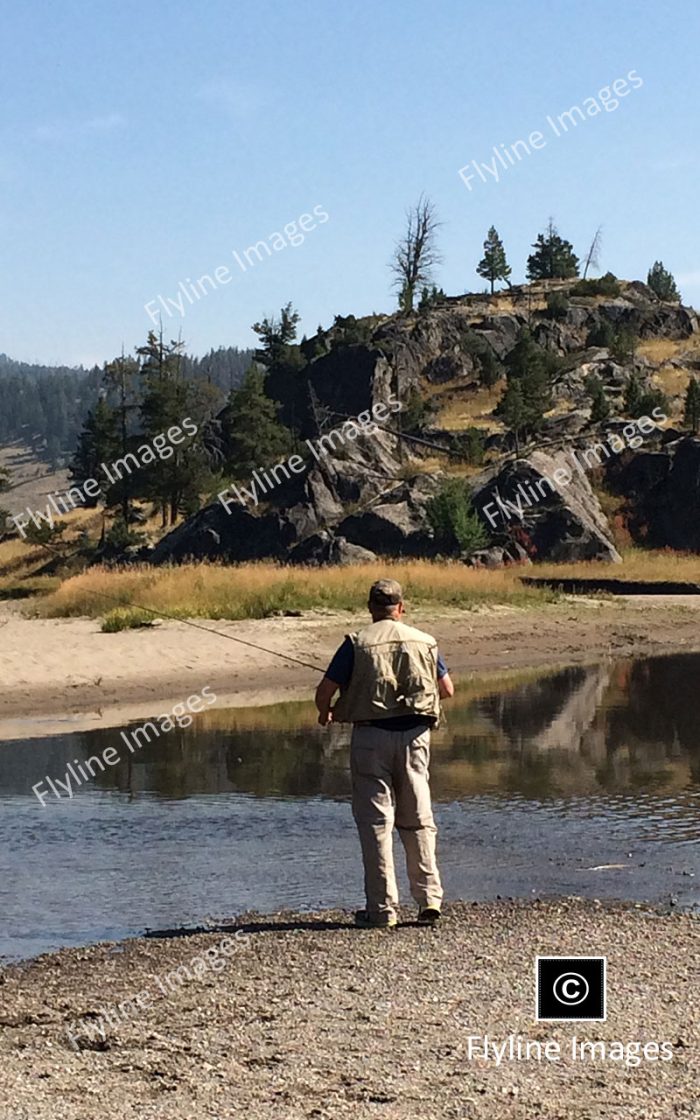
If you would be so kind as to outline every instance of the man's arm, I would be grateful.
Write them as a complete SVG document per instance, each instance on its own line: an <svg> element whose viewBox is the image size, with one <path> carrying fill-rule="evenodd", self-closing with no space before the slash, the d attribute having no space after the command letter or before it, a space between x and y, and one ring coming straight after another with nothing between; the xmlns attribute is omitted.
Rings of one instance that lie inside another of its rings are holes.
<svg viewBox="0 0 700 1120"><path fill-rule="evenodd" d="M315 701L319 714L318 721L321 726L327 726L332 720L331 704L336 691L347 686L351 676L354 662L354 648L351 639L347 636L333 657L324 677L318 685L315 696Z"/></svg>
<svg viewBox="0 0 700 1120"><path fill-rule="evenodd" d="M333 698L339 687L337 683L325 675L317 687L315 695L315 702L319 713L318 722L321 726L326 727L332 720L332 716L331 707Z"/></svg>
<svg viewBox="0 0 700 1120"><path fill-rule="evenodd" d="M454 696L454 686L442 656L438 651L437 662L437 670L439 694L440 699L447 699Z"/></svg>
<svg viewBox="0 0 700 1120"><path fill-rule="evenodd" d="M440 699L447 699L454 696L454 685L448 672L439 678L438 683Z"/></svg>

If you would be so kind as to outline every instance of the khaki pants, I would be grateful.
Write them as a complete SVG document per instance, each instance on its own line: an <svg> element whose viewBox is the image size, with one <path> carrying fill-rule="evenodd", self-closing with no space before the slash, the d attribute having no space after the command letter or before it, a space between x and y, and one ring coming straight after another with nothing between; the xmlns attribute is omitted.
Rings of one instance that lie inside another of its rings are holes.
<svg viewBox="0 0 700 1120"><path fill-rule="evenodd" d="M430 730L390 731L364 725L355 725L352 732L351 749L352 805L361 843L365 875L366 904L369 913L393 916L398 905L398 891L394 868L392 832L395 823L404 847L412 898L422 907L440 907L443 895L436 859L436 829L432 811L429 784Z"/></svg>

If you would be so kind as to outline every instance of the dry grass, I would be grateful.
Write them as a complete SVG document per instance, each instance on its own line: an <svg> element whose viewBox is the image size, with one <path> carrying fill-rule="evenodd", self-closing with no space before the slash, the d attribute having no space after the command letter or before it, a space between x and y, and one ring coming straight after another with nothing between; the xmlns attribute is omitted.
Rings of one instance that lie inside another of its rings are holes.
<svg viewBox="0 0 700 1120"><path fill-rule="evenodd" d="M10 539L0 542L0 577L16 570L17 566L32 562L42 550L20 539Z"/></svg>
<svg viewBox="0 0 700 1120"><path fill-rule="evenodd" d="M157 612L178 617L222 619L264 618L278 611L323 609L356 611L365 607L368 585L375 579L388 576L400 579L409 602L467 608L490 603L501 603L515 606L536 605L553 599L551 594L523 588L518 577L522 569L490 571L471 569L460 563L411 561L318 569L290 568L264 562L230 567L202 563L171 568L140 566L119 570L97 567L69 579L57 590L35 606L40 615L52 617L77 616L101 617L111 611L127 626L132 615L117 614L116 608L131 608L134 625L144 622L139 607L147 606Z"/></svg>
<svg viewBox="0 0 700 1120"><path fill-rule="evenodd" d="M675 552L670 550L646 551L632 548L623 552L623 563L615 565L604 565L594 561L569 564L538 564L532 570L532 574L539 577L586 578L598 578L602 576L621 579L642 581L649 580L700 582L700 555L696 554Z"/></svg>
<svg viewBox="0 0 700 1120"><path fill-rule="evenodd" d="M26 598L53 589L57 582L55 578L35 575L47 561L47 552L43 549L17 538L0 542L0 600Z"/></svg>
<svg viewBox="0 0 700 1120"><path fill-rule="evenodd" d="M519 577L528 574L545 577L599 578L603 575L628 580L666 580L700 582L700 555L630 549L619 566L590 562L570 564L539 564L527 569L516 567L492 571L471 569L457 562L404 561L326 568L290 568L267 562L229 566L202 563L170 568L139 566L119 570L96 567L69 579L49 595L34 604L34 612L47 617L85 616L107 618L107 628L116 630L142 625L151 617L140 608L147 607L162 617L226 619L264 618L283 611L332 610L358 611L364 609L368 585L376 578L390 576L401 581L408 601L415 606L470 608L499 604L514 607L539 607L557 598L549 591L523 588Z"/></svg>
<svg viewBox="0 0 700 1120"><path fill-rule="evenodd" d="M637 352L639 356L645 357L656 363L668 362L671 358L676 357L686 344L686 340L674 340L663 338L654 338L640 341L637 346Z"/></svg>
<svg viewBox="0 0 700 1120"><path fill-rule="evenodd" d="M489 431L501 430L503 426L501 422L494 418L493 413L502 395L503 389L503 381L490 388L483 387L467 392L463 389L461 394L457 396L457 391L446 399L440 410L437 420L439 426L452 431L461 431L471 426Z"/></svg>
<svg viewBox="0 0 700 1120"><path fill-rule="evenodd" d="M669 365L663 365L653 374L652 379L653 384L662 390L668 397L672 399L684 396L690 379L690 374L688 370Z"/></svg>

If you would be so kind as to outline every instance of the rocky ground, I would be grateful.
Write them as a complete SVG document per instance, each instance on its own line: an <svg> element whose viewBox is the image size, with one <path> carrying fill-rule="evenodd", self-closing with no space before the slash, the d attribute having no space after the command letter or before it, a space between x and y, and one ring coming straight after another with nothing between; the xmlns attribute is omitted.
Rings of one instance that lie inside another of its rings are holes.
<svg viewBox="0 0 700 1120"><path fill-rule="evenodd" d="M517 1118L537 1120L662 1120L698 1116L700 932L697 919L572 900L530 903L454 904L437 931L407 923L390 932L353 930L347 914L281 915L193 936L135 940L61 952L0 971L0 1120L198 1120L327 1118L331 1120L449 1120ZM608 1014L606 1022L540 1023L534 1020L534 963L536 955L606 955L608 966ZM561 1043L561 1061L496 1061L469 1055L468 1035L487 1036L501 1045L510 1035ZM624 1043L670 1042L673 1060L633 1060L571 1059L573 1037ZM228 935L226 966L219 972L195 966L206 950L219 947ZM136 993L152 998L146 1011L135 1004ZM116 1025L97 1028L106 1009ZM65 1030L69 1026L78 1037L75 1050ZM165 975L184 965L179 979Z"/></svg>

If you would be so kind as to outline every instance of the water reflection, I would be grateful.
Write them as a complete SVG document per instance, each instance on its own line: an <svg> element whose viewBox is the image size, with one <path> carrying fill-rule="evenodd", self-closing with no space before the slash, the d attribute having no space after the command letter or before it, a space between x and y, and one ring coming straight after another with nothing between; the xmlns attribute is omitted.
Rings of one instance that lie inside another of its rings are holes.
<svg viewBox="0 0 700 1120"><path fill-rule="evenodd" d="M433 737L433 785L436 799L448 801L484 792L540 799L638 791L680 791L700 783L700 742L692 698L700 657L691 655L569 668L526 679L475 681L462 687L462 700L448 707L446 723ZM0 775L0 795L25 795L46 775L63 778L69 763L83 762L111 747L120 755L119 763L99 772L90 784L93 789L177 799L203 794L242 793L260 797L312 797L347 798L349 791L347 752L350 731L342 726L321 731L311 704L288 704L262 709L215 710L196 717L193 726L156 737L132 755L118 729L105 729L3 745Z"/></svg>

